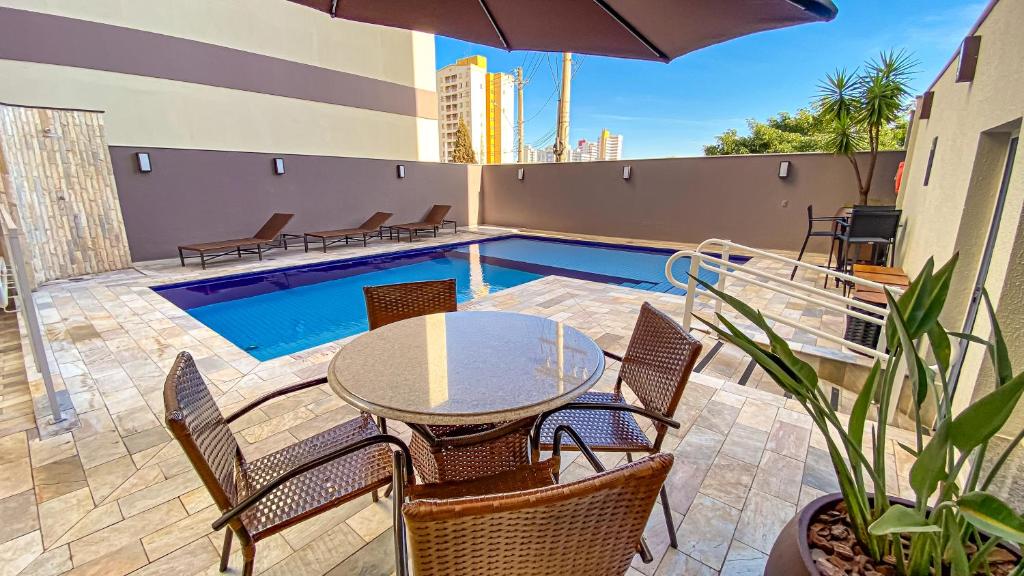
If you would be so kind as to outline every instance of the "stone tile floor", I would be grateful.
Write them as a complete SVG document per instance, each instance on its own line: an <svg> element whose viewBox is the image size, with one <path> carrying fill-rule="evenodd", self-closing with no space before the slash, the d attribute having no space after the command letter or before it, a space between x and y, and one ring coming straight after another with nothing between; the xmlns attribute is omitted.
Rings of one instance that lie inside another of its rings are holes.
<svg viewBox="0 0 1024 576"><path fill-rule="evenodd" d="M23 398L13 391L9 405L5 378L0 423L0 576L72 574L216 574L220 535L209 531L217 510L182 453L163 428L163 377L179 349L192 352L225 413L270 390L320 374L343 341L260 363L147 288L155 284L324 259L324 255L275 252L265 261L216 265L206 272L179 268L175 262L149 263L136 269L47 286L35 295L45 326L53 368L77 415L76 428L7 426ZM632 574L759 574L777 532L804 502L836 488L821 435L811 430L810 419L755 372L748 374L743 358L723 348L689 383L675 417L684 424L664 444L678 456L668 484L681 550L667 550L667 536L660 512L653 515L646 531L657 560L649 565L636 562ZM390 574L393 570L389 501L372 504L367 496L261 542L257 556L257 571L266 574ZM612 351L623 351L641 302L647 300L676 317L682 312L682 297L550 277L469 302L464 308L514 310L560 319L582 330ZM266 454L353 416L357 412L322 386L266 404L233 425L243 450L252 457ZM326 258L408 248L387 243L331 251ZM894 444L887 447L893 471L904 478L911 462ZM589 474L586 462L565 458L564 482ZM613 385L617 366L610 365L598 388L607 389ZM236 573L242 565L237 550L229 566ZM453 240L447 236L418 243L422 246ZM905 432L893 431L892 442L905 439ZM622 459L606 456L606 465L617 465ZM28 373L38 397L39 379ZM473 232L460 232L458 240L473 238ZM824 325L828 318L806 315ZM396 423L397 431L407 436L408 430Z"/></svg>

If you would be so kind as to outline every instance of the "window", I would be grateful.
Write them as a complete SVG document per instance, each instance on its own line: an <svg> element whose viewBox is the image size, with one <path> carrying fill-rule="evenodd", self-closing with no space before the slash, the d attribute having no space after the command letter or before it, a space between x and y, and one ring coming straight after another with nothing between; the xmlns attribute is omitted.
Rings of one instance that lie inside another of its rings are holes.
<svg viewBox="0 0 1024 576"><path fill-rule="evenodd" d="M923 183L923 186L928 186L935 156L938 138L934 136L932 143L926 167L926 171Z"/></svg>

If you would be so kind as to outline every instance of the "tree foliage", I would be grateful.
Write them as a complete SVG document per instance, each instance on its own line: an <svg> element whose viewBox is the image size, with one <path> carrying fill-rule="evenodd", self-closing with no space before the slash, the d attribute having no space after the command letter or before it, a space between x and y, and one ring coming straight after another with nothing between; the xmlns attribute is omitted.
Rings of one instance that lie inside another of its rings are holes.
<svg viewBox="0 0 1024 576"><path fill-rule="evenodd" d="M477 162L474 151L472 147L469 131L464 121L460 119L456 134L456 139L449 162L456 163L472 164Z"/></svg>
<svg viewBox="0 0 1024 576"><path fill-rule="evenodd" d="M747 119L747 133L742 135L735 129L728 129L716 138L716 143L704 146L704 152L706 156L753 154L814 152L833 152L826 144L829 137L828 127L818 115L808 108L800 108L793 114L782 112L762 122L754 119ZM882 127L880 134L879 150L902 150L907 128L907 119L901 116L889 125Z"/></svg>

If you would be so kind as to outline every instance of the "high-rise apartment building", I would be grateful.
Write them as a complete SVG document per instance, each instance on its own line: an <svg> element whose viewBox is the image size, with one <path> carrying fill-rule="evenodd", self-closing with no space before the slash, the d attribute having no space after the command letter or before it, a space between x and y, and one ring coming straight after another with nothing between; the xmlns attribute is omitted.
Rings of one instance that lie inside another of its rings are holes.
<svg viewBox="0 0 1024 576"><path fill-rule="evenodd" d="M454 149L456 135L460 120L466 123L476 158L479 163L492 163L515 162L516 158L514 126L515 86L513 77L508 74L487 72L487 62L484 56L473 56L459 60L437 71L439 134L440 155L443 162L448 162Z"/></svg>
<svg viewBox="0 0 1024 576"><path fill-rule="evenodd" d="M480 55L462 59L437 71L438 109L440 157L442 162L449 162L454 148L459 121L466 123L477 162L484 162L486 157L487 143L487 117L486 88L487 82L486 59Z"/></svg>
<svg viewBox="0 0 1024 576"><path fill-rule="evenodd" d="M621 160L622 154L622 135L613 135L606 129L602 131L599 142L599 155L598 160Z"/></svg>

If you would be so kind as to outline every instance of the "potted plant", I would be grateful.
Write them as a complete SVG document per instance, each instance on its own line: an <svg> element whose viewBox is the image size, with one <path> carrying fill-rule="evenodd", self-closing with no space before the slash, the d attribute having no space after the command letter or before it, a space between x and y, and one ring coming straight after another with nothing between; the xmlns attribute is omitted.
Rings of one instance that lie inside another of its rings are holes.
<svg viewBox="0 0 1024 576"><path fill-rule="evenodd" d="M1004 426L1024 392L1024 373L1013 375L1004 340L986 293L984 297L993 326L993 342L945 330L939 321L956 263L956 256L936 271L931 260L897 300L886 290L889 311L886 332L889 355L884 364L875 361L845 425L820 387L815 369L795 355L757 310L701 281L697 280L766 334L769 342L763 348L721 314L717 315L720 325L700 319L725 340L741 348L805 409L824 436L841 492L817 499L800 512L779 535L768 561L766 576L877 574L892 576L960 575L1024 576L1024 566L1014 545L1024 544L1024 518L987 489L1024 435L1022 430L998 458L986 458L990 439ZM931 435L917 422L914 446L899 445L917 458L908 477L916 498L912 501L890 497L885 465L888 417L901 362L912 386L914 412L919 416L925 403L935 403L937 417ZM986 345L997 377L993 390L956 415L952 410L952 391L948 379L953 338ZM866 429L870 408L877 407L877 423ZM935 365L930 365L919 351L927 348Z"/></svg>

